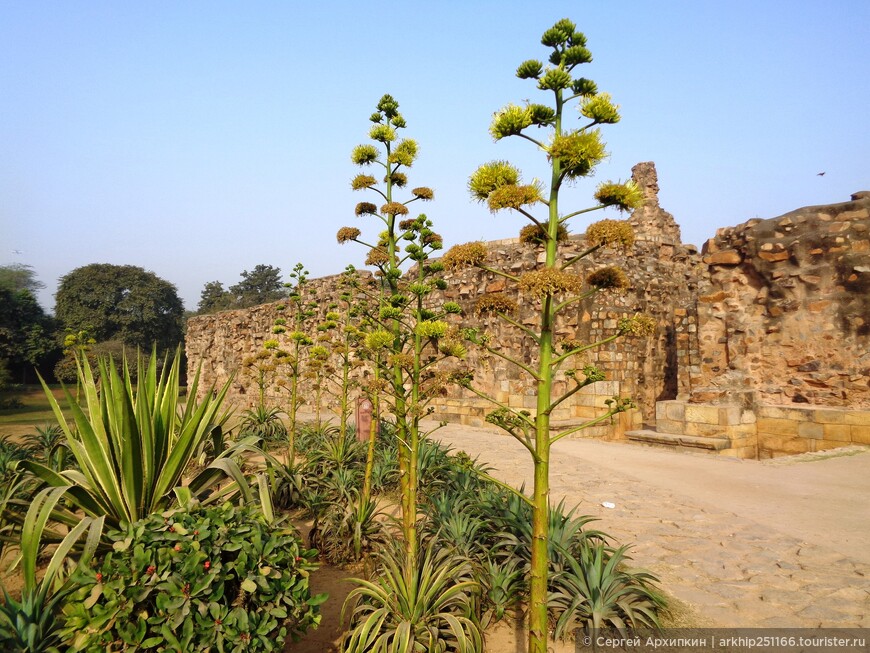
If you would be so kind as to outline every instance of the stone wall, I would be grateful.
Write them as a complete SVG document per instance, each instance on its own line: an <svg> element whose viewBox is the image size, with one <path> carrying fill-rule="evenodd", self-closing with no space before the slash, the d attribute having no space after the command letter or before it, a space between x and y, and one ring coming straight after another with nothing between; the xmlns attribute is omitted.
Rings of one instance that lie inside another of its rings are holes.
<svg viewBox="0 0 870 653"><path fill-rule="evenodd" d="M588 361L604 369L608 378L561 405L552 418L560 426L578 424L601 413L606 399L616 395L633 397L639 408L615 422L582 432L585 436L618 437L646 425L660 432L643 431L650 442L674 441L744 457L782 454L866 441L867 417L870 395L870 193L858 193L847 203L800 209L780 217L718 230L699 255L694 246L682 244L675 219L659 206L656 172L653 163L640 163L631 171L644 192L647 203L630 217L638 241L629 255L598 252L577 265L586 271L614 263L624 267L631 281L629 291L619 294L604 293L566 313L557 324L556 337L594 341L615 333L618 319L642 312L654 317L659 327L656 336L638 339L623 338L589 354ZM221 383L269 337L277 312L275 303L248 309L192 318L188 324L187 353L192 372L201 364L204 383ZM500 346L531 365L534 351L519 330L499 322L479 322L472 309L480 293L506 292L520 303L519 322L531 324L536 310L497 276L474 269L448 274L443 299L457 301L465 310L464 322L486 329ZM534 409L534 387L516 369L497 357L470 353L476 386L512 407ZM492 406L458 387L435 402L436 418L479 425ZM517 273L536 267L542 252L513 240L489 242L487 266ZM231 401L247 406L256 402L253 380L237 373L230 395ZM336 276L311 281L323 313L331 298L337 297ZM776 406L804 407L788 427L775 421ZM574 236L560 253L567 258L583 249L582 236ZM841 409L843 422L827 422L831 408ZM567 387L561 378L556 391Z"/></svg>

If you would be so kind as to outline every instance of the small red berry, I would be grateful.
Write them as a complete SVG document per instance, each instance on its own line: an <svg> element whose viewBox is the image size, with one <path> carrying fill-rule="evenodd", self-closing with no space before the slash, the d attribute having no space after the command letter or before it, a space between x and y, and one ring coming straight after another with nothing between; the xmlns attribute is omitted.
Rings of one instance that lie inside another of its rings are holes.
<svg viewBox="0 0 870 653"><path fill-rule="evenodd" d="M153 565L149 565L146 571L147 575L151 575L155 573L156 571L156 567Z"/></svg>
<svg viewBox="0 0 870 653"><path fill-rule="evenodd" d="M219 619L215 619L215 624L217 625L221 625L222 623L223 622Z"/></svg>
<svg viewBox="0 0 870 653"><path fill-rule="evenodd" d="M199 535L199 531L198 530L194 530L193 534L195 535L193 536L197 536Z"/></svg>
<svg viewBox="0 0 870 653"><path fill-rule="evenodd" d="M205 561L204 563L204 567L207 571L210 567L210 561Z"/></svg>
<svg viewBox="0 0 870 653"><path fill-rule="evenodd" d="M179 552L183 549L182 548L180 544L176 544L173 549L177 552Z"/></svg>
<svg viewBox="0 0 870 653"><path fill-rule="evenodd" d="M101 573L97 573L96 576L96 580L98 583L102 582L103 576Z"/></svg>
<svg viewBox="0 0 870 653"><path fill-rule="evenodd" d="M175 532L174 526L170 525L168 530L170 531L168 532Z"/></svg>

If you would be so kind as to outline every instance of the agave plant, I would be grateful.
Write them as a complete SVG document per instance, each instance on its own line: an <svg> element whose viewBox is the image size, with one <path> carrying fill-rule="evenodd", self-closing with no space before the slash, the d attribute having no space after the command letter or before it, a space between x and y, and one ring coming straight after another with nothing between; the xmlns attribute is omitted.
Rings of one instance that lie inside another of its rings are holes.
<svg viewBox="0 0 870 653"><path fill-rule="evenodd" d="M69 452L63 430L58 424L47 424L42 427L37 426L34 433L25 436L25 443L32 457L40 461L53 470L59 472L67 467L67 460Z"/></svg>
<svg viewBox="0 0 870 653"><path fill-rule="evenodd" d="M270 409L263 405L259 405L254 408L244 411L239 426L240 436L255 436L266 442L281 442L286 441L288 433L287 427L282 420L280 410L276 408Z"/></svg>
<svg viewBox="0 0 870 653"><path fill-rule="evenodd" d="M357 586L348 595L342 611L342 622L349 618L349 627L341 649L346 653L364 653L378 651L394 653L422 653L452 651L459 653L477 653L482 650L482 634L471 608L471 596L480 589L471 577L469 562L437 547L433 540L416 555L416 564L409 576L404 573L407 566L401 545L388 546L380 555L379 573L374 581L351 579Z"/></svg>
<svg viewBox="0 0 870 653"><path fill-rule="evenodd" d="M331 562L341 564L360 561L384 541L384 528L380 518L381 514L375 501L363 497L355 489L348 501L334 501L326 508L319 526L318 542L321 553Z"/></svg>
<svg viewBox="0 0 870 653"><path fill-rule="evenodd" d="M603 543L592 544L586 543L581 547L579 557L568 556L566 568L551 579L551 589L548 601L550 611L556 618L554 633L556 637L562 637L579 627L590 631L611 627L626 635L627 628L650 627L659 628L657 613L664 603L651 585L657 580L651 573L640 570L631 570L624 568L624 562L630 559L626 554L628 547L623 546L611 551Z"/></svg>
<svg viewBox="0 0 870 653"><path fill-rule="evenodd" d="M123 362L123 375L106 359L99 360L99 387L87 359L78 362L83 409L69 391L64 389L72 423L68 422L44 381L46 394L80 471L68 470L59 473L34 461L24 461L22 465L49 485L66 489L73 507L92 517L105 516L107 525L117 528L122 521L134 522L167 507L174 499L175 490L184 483L184 473L200 445L219 421L218 414L230 382L216 393L206 392L202 402L196 402L199 374L195 377L182 410L176 410L179 398L180 352L176 352L172 365L164 365L158 379L156 357L152 355L147 366L140 364L137 385L133 386L126 358ZM229 476L234 482L212 495L217 498L237 491L252 500L250 489L231 451L225 451L184 486L195 496L201 497L211 493L218 482ZM53 518L71 525L79 520L72 513L56 510ZM251 447L251 442L244 440L236 445L238 451Z"/></svg>
<svg viewBox="0 0 870 653"><path fill-rule="evenodd" d="M3 587L4 602L0 607L0 650L16 653L47 653L58 650L61 623L58 617L62 603L76 587L63 573L63 566L71 549L87 533L82 551L78 558L77 568L84 568L89 562L98 545L103 526L104 517L95 518L84 517L66 535L55 550L40 581L36 581L36 569L43 532L58 502L66 492L66 488L44 488L37 494L30 506L23 524L20 541L23 586L20 600L13 599Z"/></svg>

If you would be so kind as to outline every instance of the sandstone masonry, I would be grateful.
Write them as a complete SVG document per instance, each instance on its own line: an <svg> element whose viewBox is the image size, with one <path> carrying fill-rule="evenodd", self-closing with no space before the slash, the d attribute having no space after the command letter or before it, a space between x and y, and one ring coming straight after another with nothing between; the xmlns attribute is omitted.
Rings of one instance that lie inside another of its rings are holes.
<svg viewBox="0 0 870 653"><path fill-rule="evenodd" d="M590 354L587 360L605 370L608 377L561 405L553 415L556 426L577 425L602 413L605 400L615 395L632 396L639 408L610 423L581 431L578 435L631 439L674 446L688 446L744 457L763 457L870 442L870 192L857 193L849 203L801 209L771 220L756 220L718 231L699 254L695 246L682 244L676 220L659 206L656 170L651 162L635 165L632 176L643 189L647 202L630 217L638 241L630 254L597 252L577 265L585 272L616 263L626 270L632 285L622 294L602 293L563 316L557 324L556 339L600 340L616 332L618 319L645 312L657 320L658 332L648 338L622 338ZM261 349L278 312L274 303L248 309L196 317L188 322L187 352L192 374L201 364L203 384L223 383L245 358ZM532 351L517 330L495 320L483 322L474 317L473 304L482 293L505 292L520 304L519 323L531 323L535 312L501 277L475 269L448 274L443 298L457 302L465 309L464 323L485 328L499 345L526 363L533 364ZM534 409L534 387L504 360L472 351L468 362L475 371L475 384L502 402L519 409ZM436 418L479 426L493 406L458 387L434 402ZM516 274L536 267L541 251L513 240L489 242L487 266ZM236 373L229 400L248 407L257 400L253 380ZM337 294L335 276L311 281L323 312ZM583 249L582 235L563 246L562 256L570 257ZM562 378L555 391L568 387Z"/></svg>

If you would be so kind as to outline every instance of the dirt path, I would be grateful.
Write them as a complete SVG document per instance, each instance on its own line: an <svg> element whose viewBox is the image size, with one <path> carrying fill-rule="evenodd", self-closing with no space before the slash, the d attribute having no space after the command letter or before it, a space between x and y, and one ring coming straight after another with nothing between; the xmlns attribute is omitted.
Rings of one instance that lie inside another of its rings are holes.
<svg viewBox="0 0 870 653"><path fill-rule="evenodd" d="M634 542L634 562L658 575L666 591L693 606L710 623L726 627L870 627L870 452L863 450L848 455L800 457L761 462L736 460L704 454L681 453L636 445L567 439L554 445L551 474L551 492L554 502L564 497L568 506L580 504L580 512L601 518L596 526L624 542ZM495 477L514 485L532 482L529 455L517 441L494 430L450 425L436 432L439 440L493 465ZM601 506L605 501L616 505L612 510Z"/></svg>

